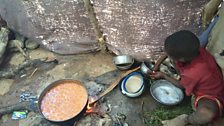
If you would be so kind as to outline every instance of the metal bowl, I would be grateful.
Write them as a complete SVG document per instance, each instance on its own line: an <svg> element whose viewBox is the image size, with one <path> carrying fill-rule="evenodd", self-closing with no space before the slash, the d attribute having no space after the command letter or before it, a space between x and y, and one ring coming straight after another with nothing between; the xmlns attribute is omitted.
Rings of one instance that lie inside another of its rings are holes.
<svg viewBox="0 0 224 126"><path fill-rule="evenodd" d="M143 74L147 75L153 70L151 69L155 66L150 62L142 62L140 69Z"/></svg>
<svg viewBox="0 0 224 126"><path fill-rule="evenodd" d="M122 94L123 94L128 97L134 98L139 96L143 93L144 89L144 85L143 84L141 88L138 92L132 93L131 93L125 90L125 83L124 79L121 83L121 90Z"/></svg>
<svg viewBox="0 0 224 126"><path fill-rule="evenodd" d="M136 72L134 72L125 77L123 81L124 83L124 90L127 92L132 93L136 93L140 91L144 85L144 81L143 77L140 73Z"/></svg>
<svg viewBox="0 0 224 126"><path fill-rule="evenodd" d="M166 105L176 105L180 103L183 99L184 98L184 94L182 90L179 88L173 85L173 84L166 80L158 80L156 81L152 84L150 88L150 92L154 99L160 103Z"/></svg>
<svg viewBox="0 0 224 126"><path fill-rule="evenodd" d="M117 56L113 58L113 62L116 66L118 69L122 70L126 70L130 68L133 64L134 63L134 59L129 55L120 55L118 56Z"/></svg>
<svg viewBox="0 0 224 126"><path fill-rule="evenodd" d="M121 88L122 93L127 96L132 98L140 96L143 92L144 90L144 84L143 86L138 92L134 93L130 93L124 90L124 83L122 83Z"/></svg>

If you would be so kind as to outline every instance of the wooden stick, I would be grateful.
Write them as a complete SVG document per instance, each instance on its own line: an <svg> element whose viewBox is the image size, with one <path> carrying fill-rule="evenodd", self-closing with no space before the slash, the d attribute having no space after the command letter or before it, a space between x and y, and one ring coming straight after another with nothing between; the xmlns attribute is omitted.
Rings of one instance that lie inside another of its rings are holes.
<svg viewBox="0 0 224 126"><path fill-rule="evenodd" d="M39 68L35 68L35 70L33 71L29 77L30 79L38 69Z"/></svg>
<svg viewBox="0 0 224 126"><path fill-rule="evenodd" d="M138 68L135 68L126 72L120 76L118 78L115 82L111 84L109 88L107 88L102 94L101 93L97 99L89 103L90 107L91 106L99 100L104 96L114 89L119 83L122 78L135 71L139 69L140 69L140 67L136 67Z"/></svg>
<svg viewBox="0 0 224 126"><path fill-rule="evenodd" d="M27 60L31 59L30 58L21 47L18 43L15 43L16 48L18 48L20 52L26 59Z"/></svg>

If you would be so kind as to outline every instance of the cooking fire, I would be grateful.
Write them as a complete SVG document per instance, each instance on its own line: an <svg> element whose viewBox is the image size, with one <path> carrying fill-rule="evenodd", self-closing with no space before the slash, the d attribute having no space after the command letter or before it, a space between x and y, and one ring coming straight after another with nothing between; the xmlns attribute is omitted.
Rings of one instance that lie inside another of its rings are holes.
<svg viewBox="0 0 224 126"><path fill-rule="evenodd" d="M94 113L96 113L97 112L96 107L96 103L90 105L90 102L91 104L94 100L94 98L93 97L89 97L91 98L89 99L86 111L87 114Z"/></svg>

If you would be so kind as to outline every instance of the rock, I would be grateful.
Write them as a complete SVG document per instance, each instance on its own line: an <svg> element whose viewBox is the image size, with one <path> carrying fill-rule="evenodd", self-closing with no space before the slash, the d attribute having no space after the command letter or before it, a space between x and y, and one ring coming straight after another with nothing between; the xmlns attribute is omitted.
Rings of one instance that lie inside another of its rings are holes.
<svg viewBox="0 0 224 126"><path fill-rule="evenodd" d="M126 123L124 123L123 126L130 126Z"/></svg>
<svg viewBox="0 0 224 126"><path fill-rule="evenodd" d="M94 30L91 25L91 23L89 19L82 0L55 0L51 1L47 0L0 0L0 14L7 23L10 28L26 37L31 39L37 42L42 45L46 48L54 52L62 54L74 54L88 52L93 51L97 51L99 48L95 35Z"/></svg>
<svg viewBox="0 0 224 126"><path fill-rule="evenodd" d="M8 49L9 47L11 51L19 51L19 49L15 46L17 45L22 48L24 48L24 42L23 42L19 40L10 40L8 45Z"/></svg>
<svg viewBox="0 0 224 126"><path fill-rule="evenodd" d="M29 39L25 41L25 46L27 49L31 49L31 50L35 49L39 47L39 44L36 42L30 39Z"/></svg>
<svg viewBox="0 0 224 126"><path fill-rule="evenodd" d="M5 28L1 28L0 33L0 64L3 60L4 56L3 56L5 52L7 44L8 44L8 40L9 30Z"/></svg>
<svg viewBox="0 0 224 126"><path fill-rule="evenodd" d="M62 54L74 54L99 50L99 46L96 40L96 33L93 31L102 31L104 34L107 41L108 49L118 55L121 54L130 54L138 60L152 58L156 60L163 50L162 48L164 39L172 33L178 30L185 29L193 31L194 33L198 33L201 31L200 26L200 16L202 7L209 1L207 0L182 0L174 1L176 0L168 1L161 0L135 1L127 1L93 0L92 1L98 23L102 29L95 27L93 29L89 16L86 11L83 0L55 0L51 1L47 0L1 0L0 7L0 14L3 19L7 21L9 27L29 38L36 41L51 51Z"/></svg>
<svg viewBox="0 0 224 126"><path fill-rule="evenodd" d="M16 66L20 65L25 61L25 57L20 53L17 53L13 54L13 55L10 60L9 63L11 65Z"/></svg>
<svg viewBox="0 0 224 126"><path fill-rule="evenodd" d="M37 114L33 112L29 112L31 113L28 113L27 118L19 120L19 126L39 126L39 125L41 122L41 117Z"/></svg>
<svg viewBox="0 0 224 126"><path fill-rule="evenodd" d="M0 95L4 95L9 91L12 84L13 84L14 80L10 79L1 79L0 82Z"/></svg>
<svg viewBox="0 0 224 126"><path fill-rule="evenodd" d="M110 116L106 114L101 116L100 118L100 116L95 114L90 114L92 115L88 115L84 117L77 122L76 126L112 126L112 120Z"/></svg>
<svg viewBox="0 0 224 126"><path fill-rule="evenodd" d="M1 14L0 16L0 29L2 27L6 27L7 25L5 21L1 18Z"/></svg>
<svg viewBox="0 0 224 126"><path fill-rule="evenodd" d="M54 68L51 70L47 71L47 75L48 74L54 78L57 79L61 79L66 78L65 75L66 71L65 68L65 64L60 64L58 65Z"/></svg>
<svg viewBox="0 0 224 126"><path fill-rule="evenodd" d="M11 115L7 114L3 115L1 118L3 123L4 123L11 119Z"/></svg>
<svg viewBox="0 0 224 126"><path fill-rule="evenodd" d="M23 44L22 49L24 47L24 43L26 39L25 37L20 34L16 32L15 35L15 39L21 41Z"/></svg>
<svg viewBox="0 0 224 126"><path fill-rule="evenodd" d="M30 58L33 59L38 59L53 58L57 56L53 53L47 50L41 48L37 48L39 49L33 50L30 52L29 53Z"/></svg>
<svg viewBox="0 0 224 126"><path fill-rule="evenodd" d="M6 114L2 116L0 120L0 126L19 126L18 121L13 120L12 122L11 116L13 115L9 114Z"/></svg>
<svg viewBox="0 0 224 126"><path fill-rule="evenodd" d="M93 6L99 23L102 27L102 30L106 38L107 42L108 48L118 55L123 54L128 54L139 60L148 59L157 59L163 50L163 43L166 37L172 33L179 30L185 29L190 30L196 34L201 31L200 22L200 17L202 7L210 0L173 0L169 1L163 0L137 0L133 1L125 0L120 1L102 0L93 0Z"/></svg>
<svg viewBox="0 0 224 126"><path fill-rule="evenodd" d="M110 71L103 74L94 78L94 81L97 83L109 85L110 84L113 82L115 82L117 77L120 75L120 71L118 70L112 70L114 71Z"/></svg>

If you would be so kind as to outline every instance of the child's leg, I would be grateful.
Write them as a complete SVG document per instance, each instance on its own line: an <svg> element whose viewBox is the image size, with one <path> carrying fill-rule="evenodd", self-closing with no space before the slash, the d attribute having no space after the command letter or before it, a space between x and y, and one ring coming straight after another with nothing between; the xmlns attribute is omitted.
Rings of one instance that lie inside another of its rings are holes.
<svg viewBox="0 0 224 126"><path fill-rule="evenodd" d="M196 110L195 112L188 116L187 121L191 124L196 125L201 124L199 125L203 124L206 124L212 122L216 116L219 116L219 109L218 105L215 101L204 98L203 98L198 101L198 105Z"/></svg>

